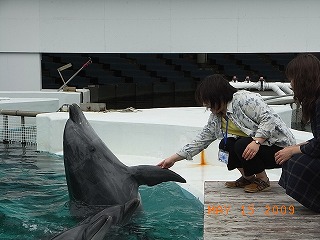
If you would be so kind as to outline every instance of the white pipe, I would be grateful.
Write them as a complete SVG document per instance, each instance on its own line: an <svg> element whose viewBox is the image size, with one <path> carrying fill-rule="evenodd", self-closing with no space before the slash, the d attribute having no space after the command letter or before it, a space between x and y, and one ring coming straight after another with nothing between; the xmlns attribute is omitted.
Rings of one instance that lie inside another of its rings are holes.
<svg viewBox="0 0 320 240"><path fill-rule="evenodd" d="M270 82L271 83L263 82L263 85L261 90L261 83L262 82L248 82L250 83L242 82L230 82L230 86L231 85L236 88L241 89L256 89L261 91L262 90L266 90L266 89L273 90L276 94L280 96L287 95L284 91L281 90L279 86L277 86L277 84Z"/></svg>
<svg viewBox="0 0 320 240"><path fill-rule="evenodd" d="M272 105L279 105L290 104L294 103L294 101L293 96L277 96L276 98L268 99L264 99L267 104Z"/></svg>
<svg viewBox="0 0 320 240"><path fill-rule="evenodd" d="M286 95L286 93L280 89L280 88L277 84L273 83L264 83L265 88L263 89L269 89L273 90L276 94L280 96L285 95Z"/></svg>
<svg viewBox="0 0 320 240"><path fill-rule="evenodd" d="M230 82L230 86L231 85L236 88L241 88L246 89L250 88L259 89L260 87L260 83L258 82L248 82L250 83L244 82Z"/></svg>
<svg viewBox="0 0 320 240"><path fill-rule="evenodd" d="M293 94L293 92L291 88L290 89L291 85L292 84L288 83L275 82L276 85L287 94Z"/></svg>

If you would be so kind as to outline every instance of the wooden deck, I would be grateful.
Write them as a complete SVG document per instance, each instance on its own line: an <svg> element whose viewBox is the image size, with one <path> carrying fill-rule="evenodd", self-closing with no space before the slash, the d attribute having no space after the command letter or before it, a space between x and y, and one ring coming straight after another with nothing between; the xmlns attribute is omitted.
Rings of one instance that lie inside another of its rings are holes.
<svg viewBox="0 0 320 240"><path fill-rule="evenodd" d="M205 196L204 203L204 240L227 239L244 239L248 240L257 239L288 239L304 240L313 239L320 239L320 215L309 210L287 195L285 193L283 188L279 186L277 182L271 182L271 189L269 190L254 194L250 193L245 193L243 189L232 189L224 187L224 182L210 181L206 181L204 185L204 192Z"/></svg>

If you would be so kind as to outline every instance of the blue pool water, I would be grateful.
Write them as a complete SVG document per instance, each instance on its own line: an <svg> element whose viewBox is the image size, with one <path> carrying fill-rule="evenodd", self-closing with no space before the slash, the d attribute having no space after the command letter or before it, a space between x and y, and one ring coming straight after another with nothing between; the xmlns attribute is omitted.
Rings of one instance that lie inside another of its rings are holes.
<svg viewBox="0 0 320 240"><path fill-rule="evenodd" d="M60 232L77 224L76 220L70 217L68 207L68 194L63 165L63 157L49 153L37 152L35 145L23 146L19 144L0 144L0 240L22 239L26 240L47 239ZM133 240L137 239L150 240L183 239L193 240L203 239L203 206L201 202L175 183L170 182L151 187L141 186L139 190L142 198L143 212L135 215L129 225L116 229L112 229L105 239L124 240Z"/></svg>

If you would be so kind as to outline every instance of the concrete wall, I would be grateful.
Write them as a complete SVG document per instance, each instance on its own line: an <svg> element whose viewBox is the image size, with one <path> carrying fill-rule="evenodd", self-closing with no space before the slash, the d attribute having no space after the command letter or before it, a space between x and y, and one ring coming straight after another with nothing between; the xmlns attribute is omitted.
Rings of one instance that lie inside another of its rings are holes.
<svg viewBox="0 0 320 240"><path fill-rule="evenodd" d="M42 52L75 53L87 52L98 53L123 52L127 53L136 52L194 52L198 53L217 52L319 52L320 46L320 33L317 29L320 24L320 1L314 0L282 0L276 1L254 0L202 0L198 1L188 0L136 0L132 1L120 0L96 0L92 1L78 0L51 1L47 0L0 0L0 90L38 90L42 89L40 76L41 72L40 59Z"/></svg>
<svg viewBox="0 0 320 240"><path fill-rule="evenodd" d="M39 91L42 89L41 78L41 68L40 53L4 53L0 51L0 91L17 91L21 90L26 91ZM6 31L0 29L0 40L6 35ZM1 2L0 0L0 13L1 11ZM0 46L4 44L0 41ZM0 26L2 21L0 17Z"/></svg>
<svg viewBox="0 0 320 240"><path fill-rule="evenodd" d="M169 1L157 0L136 0L132 1L120 0L96 0L92 1L78 0L51 1L47 0L22 0L24 1L0 0L0 52L145 52L286 52L319 51L320 44L319 40L320 34L317 30L320 23L320 1L314 0L281 0L277 1L251 0L202 0L198 1L186 0L173 0Z"/></svg>

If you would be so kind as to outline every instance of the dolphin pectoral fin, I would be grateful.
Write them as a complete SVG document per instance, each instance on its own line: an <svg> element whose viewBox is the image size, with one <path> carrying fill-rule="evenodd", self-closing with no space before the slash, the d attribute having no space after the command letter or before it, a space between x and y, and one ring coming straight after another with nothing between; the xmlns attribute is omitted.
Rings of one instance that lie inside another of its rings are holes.
<svg viewBox="0 0 320 240"><path fill-rule="evenodd" d="M101 216L96 222L89 227L91 229L87 229L91 232L94 232L95 229L96 233L90 238L87 239L94 240L100 240L104 239L105 236L112 224L112 217L110 216ZM101 223L101 222L103 222L102 226Z"/></svg>
<svg viewBox="0 0 320 240"><path fill-rule="evenodd" d="M186 183L186 180L178 174L168 169L164 169L158 166L150 165L138 165L140 166L136 166L130 167L131 175L135 178L139 185L144 185L153 186L160 183L169 181L173 181L177 182Z"/></svg>

